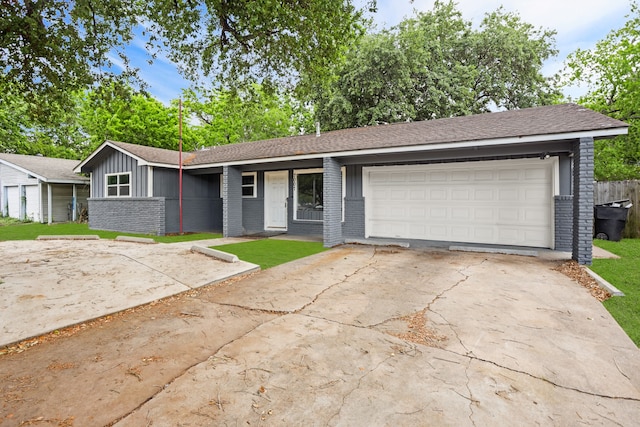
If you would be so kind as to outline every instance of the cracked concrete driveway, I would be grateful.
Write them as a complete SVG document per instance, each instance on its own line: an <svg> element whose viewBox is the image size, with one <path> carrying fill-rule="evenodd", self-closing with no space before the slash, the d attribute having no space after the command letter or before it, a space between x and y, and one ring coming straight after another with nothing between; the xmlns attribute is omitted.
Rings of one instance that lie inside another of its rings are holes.
<svg viewBox="0 0 640 427"><path fill-rule="evenodd" d="M58 329L103 316L253 271L259 267L253 264L241 262L230 264L190 251L192 243L162 244L140 244L110 240L48 240L44 241L0 241L0 346L12 343ZM217 245L231 240L215 239Z"/></svg>
<svg viewBox="0 0 640 427"><path fill-rule="evenodd" d="M176 308L166 308L165 314L146 311L139 318L129 317L48 347L37 347L23 354L0 357L0 376L4 384L14 384L13 405L5 402L2 409L14 419L74 420L80 425L153 426L268 425L477 425L504 424L537 425L637 425L640 414L640 352L598 301L579 285L553 269L558 263L529 257L427 250L400 250L362 246L345 246L194 293ZM21 395L17 390L27 368L42 365L42 379L27 382ZM50 366L68 366L57 371Z"/></svg>
<svg viewBox="0 0 640 427"><path fill-rule="evenodd" d="M274 269L220 289L210 297L215 304L276 312L282 314L232 341L172 382L153 398L119 422L118 426L233 425L486 425L508 422L549 425L635 425L640 417L640 352L599 303L577 284L552 269L553 263L524 257L411 250L388 251L362 247L343 247L278 269ZM442 336L435 347L394 337L408 332L404 316L423 310L434 336Z"/></svg>

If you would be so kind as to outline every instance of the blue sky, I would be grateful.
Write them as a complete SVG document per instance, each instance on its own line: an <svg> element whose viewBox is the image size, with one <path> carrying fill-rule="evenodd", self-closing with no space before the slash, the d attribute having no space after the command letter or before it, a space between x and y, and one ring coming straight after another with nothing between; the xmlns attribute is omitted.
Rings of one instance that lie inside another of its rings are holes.
<svg viewBox="0 0 640 427"><path fill-rule="evenodd" d="M523 20L536 26L556 30L556 46L559 51L558 56L545 64L544 71L545 75L550 76L561 69L566 56L578 48L587 49L591 48L610 31L622 27L630 10L630 0L457 0L458 9L462 11L464 18L472 21L474 25L479 25L485 13L495 11L501 4L508 11L518 12ZM147 64L143 45L133 45L128 49L134 66L140 67L141 78L150 85L149 91L163 103L168 104L170 100L179 98L182 89L188 87L189 83L180 76L175 66L165 58L159 56L152 65ZM425 11L432 9L434 0L377 0L378 10L372 17L379 28L397 25L403 18L412 16L414 10ZM566 90L565 94L576 97L584 93L586 89L575 87ZM357 5L365 4L368 0L355 0Z"/></svg>

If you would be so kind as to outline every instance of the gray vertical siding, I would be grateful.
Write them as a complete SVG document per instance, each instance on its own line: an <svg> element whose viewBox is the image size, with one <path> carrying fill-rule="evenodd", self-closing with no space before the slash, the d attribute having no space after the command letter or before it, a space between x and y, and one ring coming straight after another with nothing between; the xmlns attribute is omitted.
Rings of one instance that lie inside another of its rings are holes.
<svg viewBox="0 0 640 427"><path fill-rule="evenodd" d="M182 206L183 232L222 231L222 202L220 198L220 179L218 174L192 175L187 172L183 171L183 185ZM166 233L176 233L180 231L179 188L179 171L154 168L154 194L165 197Z"/></svg>
<svg viewBox="0 0 640 427"><path fill-rule="evenodd" d="M179 185L179 169L153 168L153 197L147 199L147 167L138 167L135 159L118 152L113 152L94 170L93 175L96 186L90 213L90 227L117 231L158 234L175 233L180 232ZM183 189L182 206L183 232L222 231L222 201L220 197L220 181L219 174L194 175L183 170ZM105 174L131 172L132 184L132 197L104 198ZM158 217L162 222L151 220L142 208L144 205L150 208L149 212L160 213ZM109 209L120 209L115 214Z"/></svg>
<svg viewBox="0 0 640 427"><path fill-rule="evenodd" d="M572 159L565 155L558 156L559 160L559 195L568 195L572 194Z"/></svg>
<svg viewBox="0 0 640 427"><path fill-rule="evenodd" d="M104 161L100 162L92 172L93 178L93 197L98 198L105 197L105 178L106 174L131 172L131 197L147 197L147 166L138 166L137 161L133 158L118 151L114 151L105 157Z"/></svg>
<svg viewBox="0 0 640 427"><path fill-rule="evenodd" d="M156 168L153 169L153 193L154 197L179 198L179 171L176 169Z"/></svg>
<svg viewBox="0 0 640 427"><path fill-rule="evenodd" d="M574 143L573 192L573 235L572 256L574 260L581 264L588 265L592 264L593 215L594 197L594 142L593 138L581 138Z"/></svg>
<svg viewBox="0 0 640 427"><path fill-rule="evenodd" d="M365 234L365 207L362 184L362 165L346 166L346 192L344 202L344 212L343 234L345 237L358 238L364 238Z"/></svg>
<svg viewBox="0 0 640 427"><path fill-rule="evenodd" d="M242 197L242 223L245 234L254 234L264 231L264 171L256 171L256 197Z"/></svg>

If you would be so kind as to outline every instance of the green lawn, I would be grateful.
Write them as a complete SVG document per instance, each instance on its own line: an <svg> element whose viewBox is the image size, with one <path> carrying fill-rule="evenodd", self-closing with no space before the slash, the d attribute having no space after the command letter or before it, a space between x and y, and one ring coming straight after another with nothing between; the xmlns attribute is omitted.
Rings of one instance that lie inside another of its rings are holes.
<svg viewBox="0 0 640 427"><path fill-rule="evenodd" d="M281 264L321 252L327 249L319 242L311 242L287 240L267 239L216 246L212 246L211 248L237 255L241 260L259 265L263 270Z"/></svg>
<svg viewBox="0 0 640 427"><path fill-rule="evenodd" d="M128 236L152 238L157 242L168 243L208 239L221 238L220 234L207 233L189 234L169 236L160 236L114 232L110 231L90 230L87 224L73 223L57 223L52 225L37 223L26 223L6 218L0 218L0 241L11 240L33 240L42 235L97 235L101 238L106 239L113 239L118 236Z"/></svg>
<svg viewBox="0 0 640 427"><path fill-rule="evenodd" d="M626 295L623 297L613 297L603 303L607 309L630 337L636 345L640 347L640 239L624 239L618 242L594 240L595 245L622 257L618 259L594 259L591 269L622 291Z"/></svg>

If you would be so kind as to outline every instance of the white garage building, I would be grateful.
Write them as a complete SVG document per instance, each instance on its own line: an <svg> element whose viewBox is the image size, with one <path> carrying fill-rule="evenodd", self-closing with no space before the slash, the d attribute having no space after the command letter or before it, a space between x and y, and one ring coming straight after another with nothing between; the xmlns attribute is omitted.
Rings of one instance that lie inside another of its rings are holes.
<svg viewBox="0 0 640 427"><path fill-rule="evenodd" d="M77 160L60 159L47 157L0 153L0 211L2 215L18 219L44 223L75 221L82 210L87 207L87 199L90 193L89 188L89 178L74 173L73 169L78 164Z"/></svg>

